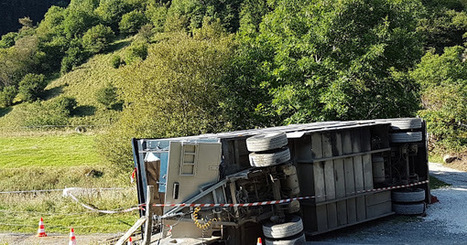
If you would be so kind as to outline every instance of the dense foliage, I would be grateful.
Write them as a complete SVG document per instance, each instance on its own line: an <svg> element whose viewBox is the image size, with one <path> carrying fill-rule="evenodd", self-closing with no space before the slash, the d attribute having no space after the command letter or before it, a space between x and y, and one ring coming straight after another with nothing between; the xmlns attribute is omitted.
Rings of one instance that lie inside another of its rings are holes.
<svg viewBox="0 0 467 245"><path fill-rule="evenodd" d="M89 94L110 112L116 104L123 105L120 115L113 120L107 133L101 137L101 149L112 161L124 166L130 157L128 140L132 137L168 137L217 131L327 120L345 120L413 116L418 115L426 119L434 142L446 150L463 150L467 143L465 40L467 36L467 13L464 1L414 0L401 1L389 0L310 1L300 0L207 0L72 0L68 7L51 7L37 26L27 18L21 19L22 29L4 35L0 41L0 106L7 107L21 101L16 91L23 95L20 83L29 74L44 74L45 84L58 73L64 76L82 66L92 55L109 55L106 65L119 75L99 84L113 84ZM46 101L20 107L53 111ZM76 117L86 105L77 103L75 113L57 113L65 118ZM42 97L37 97L22 101L32 101Z"/></svg>

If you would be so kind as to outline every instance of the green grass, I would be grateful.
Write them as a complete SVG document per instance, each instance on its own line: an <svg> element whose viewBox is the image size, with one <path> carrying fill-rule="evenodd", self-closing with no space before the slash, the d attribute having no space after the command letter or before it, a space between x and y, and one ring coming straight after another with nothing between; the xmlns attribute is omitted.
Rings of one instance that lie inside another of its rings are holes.
<svg viewBox="0 0 467 245"><path fill-rule="evenodd" d="M66 233L72 227L80 231L81 234L98 233L104 233L125 232L138 219L137 210L129 213L113 214L103 214L92 212L73 202L71 198L67 197L63 197L61 192L54 192L50 193L24 194L4 194L2 200L0 200L0 231L10 231L25 233L36 233L40 218L43 217L45 225L46 231L52 233ZM84 202L92 202L93 205L101 209L108 209L112 210L126 208L129 200L136 204L135 189L123 189L125 190L102 191L103 192L84 195L75 194Z"/></svg>
<svg viewBox="0 0 467 245"><path fill-rule="evenodd" d="M98 165L100 162L98 153L95 146L95 135L71 134L73 135L48 135L21 137L6 137L0 138L0 156L0 168L12 168L30 166L53 167L62 167L81 166L85 165L89 166Z"/></svg>
<svg viewBox="0 0 467 245"><path fill-rule="evenodd" d="M38 132L32 135L0 136L0 192L23 190L39 190L62 189L66 187L98 188L103 187L120 187L125 189L95 192L89 191L75 194L81 202L92 205L99 209L108 210L117 210L132 207L137 204L137 197L136 190L129 180L130 173L115 168L102 161L96 150L95 135L58 132ZM66 234L71 226L79 230L81 234L92 233L107 233L124 232L138 219L138 212L119 214L102 214L90 211L77 204L69 197L63 197L61 191L0 194L0 232L36 233L40 217L44 217L47 232Z"/></svg>
<svg viewBox="0 0 467 245"><path fill-rule="evenodd" d="M443 163L444 161L442 156L438 154L434 154L430 153L429 156L429 162L438 163Z"/></svg>

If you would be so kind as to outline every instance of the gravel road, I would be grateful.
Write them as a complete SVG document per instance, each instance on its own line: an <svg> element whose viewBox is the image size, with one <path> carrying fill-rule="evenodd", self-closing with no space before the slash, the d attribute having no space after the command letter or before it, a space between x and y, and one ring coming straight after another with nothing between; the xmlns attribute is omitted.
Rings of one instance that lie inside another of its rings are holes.
<svg viewBox="0 0 467 245"><path fill-rule="evenodd" d="M447 183L452 184L450 187L432 190L432 195L437 196L440 202L429 205L426 217L415 217L393 216L354 227L344 230L337 231L332 234L316 238L311 244L467 244L467 172L464 172L449 168L437 163L430 163L430 174Z"/></svg>

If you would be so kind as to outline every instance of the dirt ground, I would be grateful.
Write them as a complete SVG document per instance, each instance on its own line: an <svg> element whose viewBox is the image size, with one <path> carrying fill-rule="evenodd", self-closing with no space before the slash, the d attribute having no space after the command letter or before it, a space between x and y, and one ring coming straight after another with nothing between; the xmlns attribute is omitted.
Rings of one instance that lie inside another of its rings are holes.
<svg viewBox="0 0 467 245"><path fill-rule="evenodd" d="M459 158L459 159L452 162L453 163L445 164L448 167L459 170L467 172L467 153L463 153L465 154L460 154L456 156Z"/></svg>

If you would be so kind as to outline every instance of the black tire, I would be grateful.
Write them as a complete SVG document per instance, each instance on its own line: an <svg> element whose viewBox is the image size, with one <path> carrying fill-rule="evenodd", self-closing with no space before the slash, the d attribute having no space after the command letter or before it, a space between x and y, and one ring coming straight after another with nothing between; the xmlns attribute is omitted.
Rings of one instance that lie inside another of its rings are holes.
<svg viewBox="0 0 467 245"><path fill-rule="evenodd" d="M291 237L298 234L303 231L303 224L302 220L299 216L294 215L288 216L287 217L286 222L277 224L271 222L269 223L264 224L262 228L263 229L263 233L266 238L277 239Z"/></svg>
<svg viewBox="0 0 467 245"><path fill-rule="evenodd" d="M385 120L383 121L391 123L391 128L394 130L403 130L416 129L420 129L422 126L422 120L419 118L396 118L394 119Z"/></svg>
<svg viewBox="0 0 467 245"><path fill-rule="evenodd" d="M265 239L265 244L268 245L301 245L306 244L306 239L304 234L302 234L298 236L298 237L286 239L280 240L275 240Z"/></svg>
<svg viewBox="0 0 467 245"><path fill-rule="evenodd" d="M248 151L253 152L259 152L282 148L282 147L287 145L288 143L287 137L285 133L283 132L272 132L274 133L261 134L253 136L247 139L246 142L247 147Z"/></svg>
<svg viewBox="0 0 467 245"><path fill-rule="evenodd" d="M422 132L401 132L397 133L393 133L389 136L391 136L391 142L396 143L402 143L417 142L422 141Z"/></svg>
<svg viewBox="0 0 467 245"><path fill-rule="evenodd" d="M425 200L425 190L420 188L414 188L416 189L412 189L396 190L392 191L392 200L393 202L404 203L409 203L420 202Z"/></svg>
<svg viewBox="0 0 467 245"><path fill-rule="evenodd" d="M249 154L249 158L250 164L253 167L265 167L278 165L286 162L290 160L290 152L288 148L285 148L275 152L261 153L253 153Z"/></svg>
<svg viewBox="0 0 467 245"><path fill-rule="evenodd" d="M393 210L396 214L407 215L416 215L425 213L426 207L425 203L423 202L419 202L421 203L403 203L405 204L399 203L394 203L392 204Z"/></svg>

